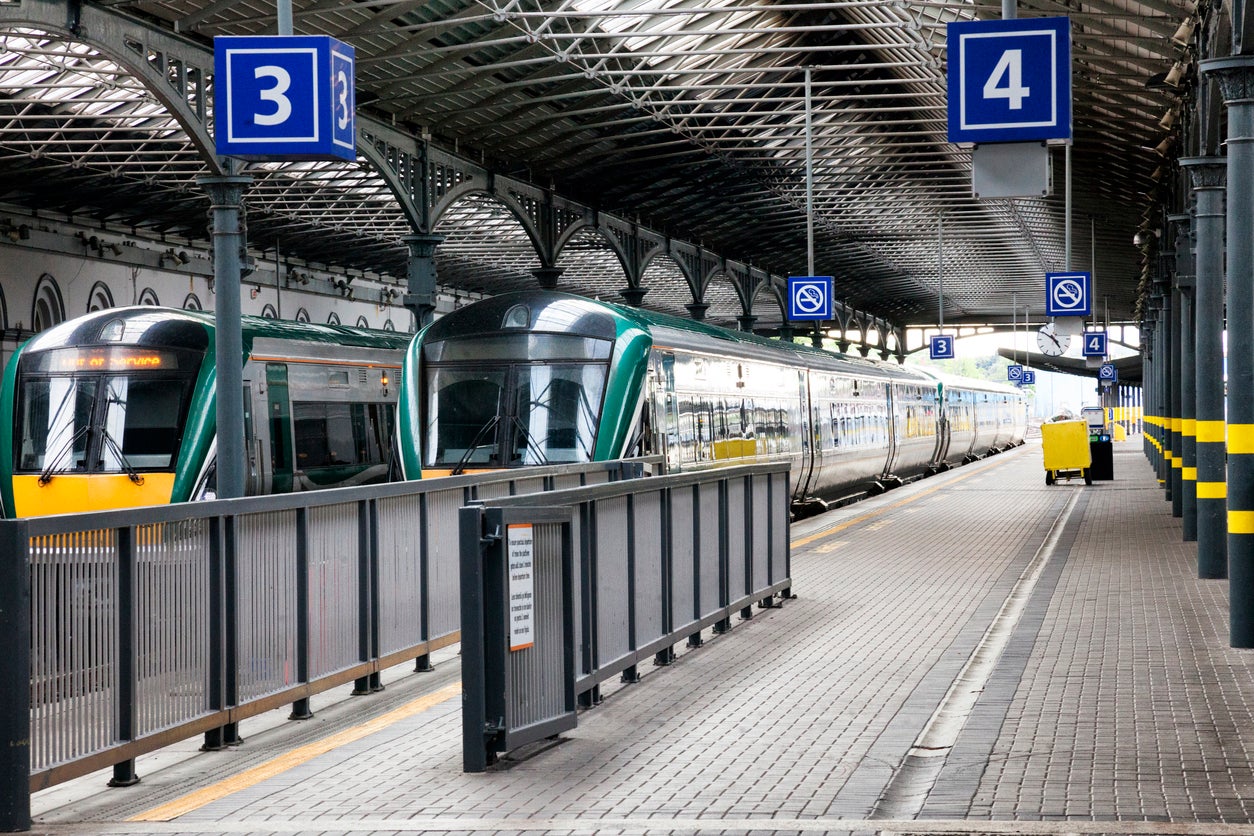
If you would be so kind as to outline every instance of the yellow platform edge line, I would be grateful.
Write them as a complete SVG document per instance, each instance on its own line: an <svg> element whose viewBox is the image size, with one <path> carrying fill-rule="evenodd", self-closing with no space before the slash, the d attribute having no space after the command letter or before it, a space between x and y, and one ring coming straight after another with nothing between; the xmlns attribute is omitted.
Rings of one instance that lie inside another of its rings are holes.
<svg viewBox="0 0 1254 836"><path fill-rule="evenodd" d="M221 781L127 819L134 822L168 822L229 795L254 786L337 748L359 740L448 700L461 695L463 685L459 681L368 721L293 750Z"/></svg>

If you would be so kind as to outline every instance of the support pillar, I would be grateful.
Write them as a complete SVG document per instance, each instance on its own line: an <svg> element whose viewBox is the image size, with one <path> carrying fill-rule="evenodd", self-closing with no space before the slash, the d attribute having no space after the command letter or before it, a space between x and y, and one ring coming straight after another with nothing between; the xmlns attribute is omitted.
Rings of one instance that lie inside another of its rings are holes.
<svg viewBox="0 0 1254 836"><path fill-rule="evenodd" d="M1173 279L1170 291L1171 306L1169 323L1168 384L1171 460L1168 476L1171 485L1170 496L1173 517L1181 519L1183 512L1182 469L1183 455L1181 432L1182 398L1182 320L1183 294Z"/></svg>
<svg viewBox="0 0 1254 836"><path fill-rule="evenodd" d="M1223 362L1225 181L1226 163L1223 157L1192 157L1180 159L1180 164L1188 174L1196 200L1195 233L1196 238L1194 324L1196 335L1196 409L1198 578L1226 578L1228 573L1227 558L1227 498Z"/></svg>
<svg viewBox="0 0 1254 836"><path fill-rule="evenodd" d="M790 342L793 340L796 335L796 331L791 324L785 322L778 330L778 336L781 341Z"/></svg>
<svg viewBox="0 0 1254 836"><path fill-rule="evenodd" d="M620 295L624 298L629 306L638 308L642 305L643 299L649 290L630 286L619 291Z"/></svg>
<svg viewBox="0 0 1254 836"><path fill-rule="evenodd" d="M1196 413L1195 390L1196 383L1194 301L1194 261L1192 216L1186 214L1173 217L1176 228L1176 265L1175 286L1179 299L1180 347L1180 379L1179 438L1180 450L1178 454L1181 492L1181 511L1183 542L1192 542L1197 540L1196 445Z"/></svg>
<svg viewBox="0 0 1254 836"><path fill-rule="evenodd" d="M402 297L403 305L413 313L418 330L431 323L436 306L436 283L437 275L434 255L437 246L444 240L444 236L426 233L402 236L409 249L407 293Z"/></svg>
<svg viewBox="0 0 1254 836"><path fill-rule="evenodd" d="M740 331L749 333L753 333L753 328L757 320L756 316L749 314L737 316Z"/></svg>
<svg viewBox="0 0 1254 836"><path fill-rule="evenodd" d="M693 303L684 305L692 320L700 322L704 320L710 305L706 303L693 302ZM783 335L783 328L781 328L781 338Z"/></svg>
<svg viewBox="0 0 1254 836"><path fill-rule="evenodd" d="M565 272L565 268L553 267L546 266L532 269L532 274L541 288L547 290L555 290L561 275Z"/></svg>
<svg viewBox="0 0 1254 836"><path fill-rule="evenodd" d="M216 491L219 498L243 497L246 489L246 463L242 369L243 359L241 324L241 254L246 243L241 222L243 193L252 182L251 176L230 174L197 178L210 197L214 267L217 454Z"/></svg>
<svg viewBox="0 0 1254 836"><path fill-rule="evenodd" d="M1254 189L1250 185L1254 180L1254 56L1236 56L1199 62L1202 73L1218 80L1227 108L1228 189L1226 214L1228 361L1227 491L1228 495L1228 539L1230 635L1231 647L1254 648Z"/></svg>

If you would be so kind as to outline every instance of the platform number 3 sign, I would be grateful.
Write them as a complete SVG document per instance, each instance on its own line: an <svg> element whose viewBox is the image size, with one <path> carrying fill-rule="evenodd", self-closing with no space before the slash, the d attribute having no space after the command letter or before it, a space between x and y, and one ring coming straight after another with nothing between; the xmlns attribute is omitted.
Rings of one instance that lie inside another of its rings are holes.
<svg viewBox="0 0 1254 836"><path fill-rule="evenodd" d="M355 52L352 47L328 36L224 36L215 38L215 149L218 154L253 159L356 159L354 72Z"/></svg>
<svg viewBox="0 0 1254 836"><path fill-rule="evenodd" d="M930 359L934 360L945 359L952 359L955 357L954 340L953 336L943 335L931 337L930 346Z"/></svg>

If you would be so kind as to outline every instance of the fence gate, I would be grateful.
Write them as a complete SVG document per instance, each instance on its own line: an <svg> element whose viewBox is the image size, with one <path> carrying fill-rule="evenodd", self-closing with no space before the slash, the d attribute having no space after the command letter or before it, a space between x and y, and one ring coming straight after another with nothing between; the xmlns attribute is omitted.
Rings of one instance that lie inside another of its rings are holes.
<svg viewBox="0 0 1254 836"><path fill-rule="evenodd" d="M572 509L560 507L485 508L474 506L460 509L461 609L463 694L463 759L466 772L481 772L502 753L558 734L576 727L573 583Z"/></svg>

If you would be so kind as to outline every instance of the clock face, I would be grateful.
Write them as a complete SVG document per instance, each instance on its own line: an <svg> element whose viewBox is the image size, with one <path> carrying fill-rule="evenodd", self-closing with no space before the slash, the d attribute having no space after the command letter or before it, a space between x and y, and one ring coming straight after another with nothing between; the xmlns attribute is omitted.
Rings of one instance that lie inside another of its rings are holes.
<svg viewBox="0 0 1254 836"><path fill-rule="evenodd" d="M1054 356L1062 355L1069 346L1071 338L1069 334L1057 334L1051 324L1039 329L1037 336L1038 347L1043 354Z"/></svg>

